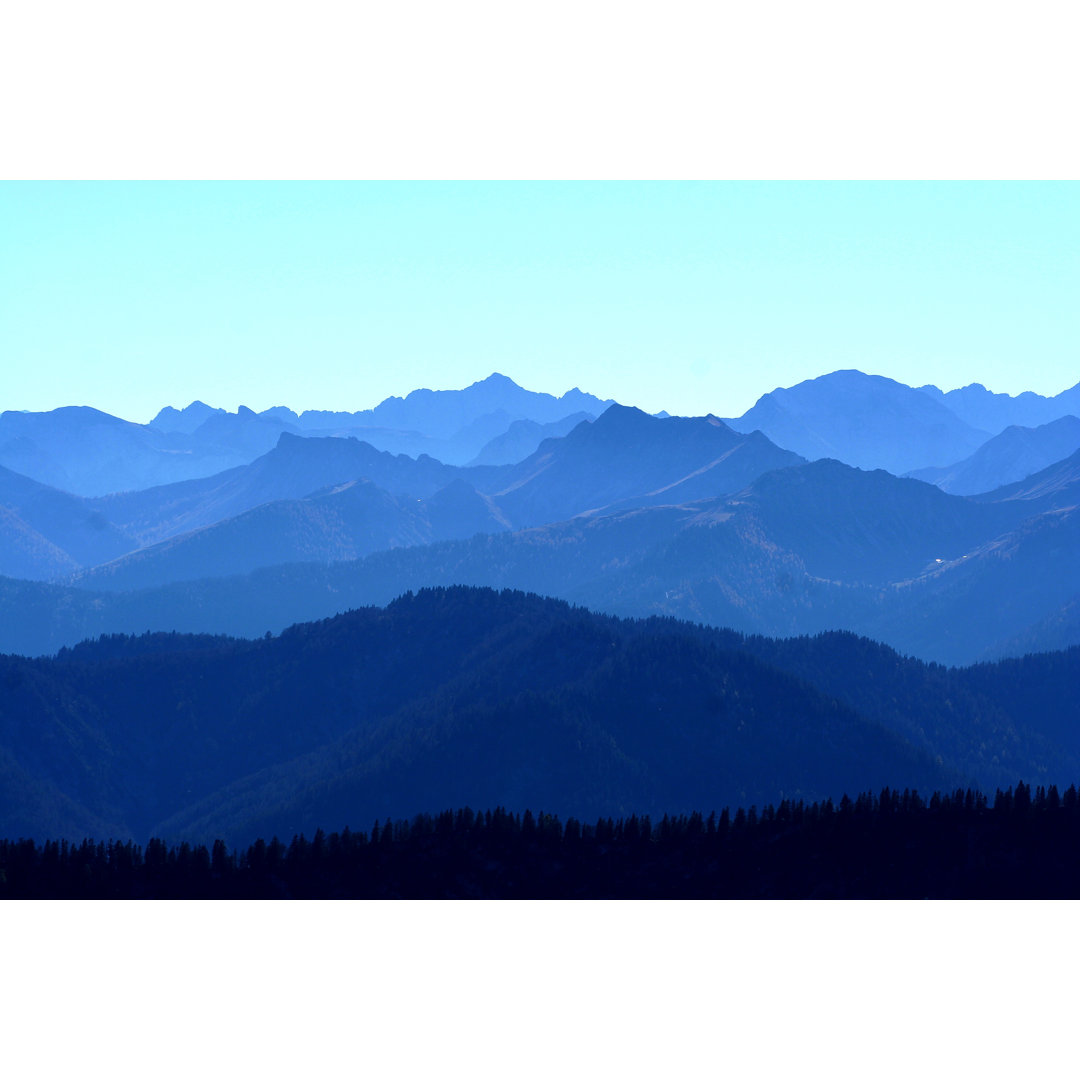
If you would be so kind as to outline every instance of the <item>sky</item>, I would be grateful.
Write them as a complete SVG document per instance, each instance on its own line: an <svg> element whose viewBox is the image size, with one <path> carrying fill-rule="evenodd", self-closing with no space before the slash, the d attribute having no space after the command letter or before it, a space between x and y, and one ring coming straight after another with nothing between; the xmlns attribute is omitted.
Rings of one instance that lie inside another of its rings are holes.
<svg viewBox="0 0 1080 1080"><path fill-rule="evenodd" d="M196 399L221 407L361 410L419 387L461 388L498 370L529 389L559 394L573 387L652 411L738 416L763 393L845 367L947 389L977 381L998 392L1055 394L1080 381L1080 184L1073 182L120 182L9 182L0 183L0 408L40 410L78 403L145 423L165 404L181 407Z"/></svg>

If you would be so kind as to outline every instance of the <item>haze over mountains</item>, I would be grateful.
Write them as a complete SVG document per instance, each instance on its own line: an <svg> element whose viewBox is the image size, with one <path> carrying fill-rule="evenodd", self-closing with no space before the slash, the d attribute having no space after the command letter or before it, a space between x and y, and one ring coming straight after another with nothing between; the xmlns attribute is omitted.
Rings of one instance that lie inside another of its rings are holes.
<svg viewBox="0 0 1080 1080"><path fill-rule="evenodd" d="M949 411L955 399L1004 419L1013 411L1049 413L1072 399L997 396L973 387L957 397L847 370L770 393L740 419L654 417L574 391L560 397L529 393L498 374L461 391L418 391L361 413L221 411L197 402L183 410L165 409L145 428L81 409L21 417L24 427L77 424L83 469L102 455L93 435L107 430L104 452L116 453L114 439L206 438L248 456L272 438L270 449L215 475L85 498L0 470L0 572L13 581L2 591L19 600L19 615L0 629L0 648L33 653L73 644L87 633L178 629L253 635L359 604L382 603L413 587L462 583L528 589L625 615L664 613L770 635L852 628L925 658L959 663L1008 651L1012 640L1049 648L1072 643L1068 612L1080 590L1071 550L1076 467L1067 456L1080 436L1080 419L1064 416L1034 429L1007 427L958 464L916 473L941 487L850 466L884 456L896 467L977 443L984 436ZM537 446L515 462L464 465L381 450L354 434L326 436L334 423L347 432L419 429L424 440L451 440L494 423L506 424L486 455L490 463ZM980 493L976 502L948 493L957 488ZM820 459L822 449L836 449L839 460Z"/></svg>
<svg viewBox="0 0 1080 1080"><path fill-rule="evenodd" d="M934 787L1076 777L1080 723L1080 419L1068 412L1077 393L1009 398L974 387L945 394L847 370L767 394L741 418L655 416L583 393L531 394L498 374L460 391L418 391L361 412L223 411L197 401L139 426L87 408L0 416L0 462L0 489L0 654L0 707L0 824L8 835L227 837L232 841L479 801L584 815L668 812L782 797L824 798L881 784ZM966 665L1038 652L1046 656L953 672L927 663Z"/></svg>
<svg viewBox="0 0 1080 1080"><path fill-rule="evenodd" d="M574 389L559 397L525 390L503 376L496 374L461 391L416 390L404 398L390 398L373 409L354 412L309 411L299 414L280 406L258 414L242 406L233 414L197 401L180 410L168 405L148 424L141 426L88 407L67 407L43 413L7 411L0 414L0 465L54 487L79 495L94 496L209 476L250 461L274 447L283 431L303 435L341 436L356 435L377 448L415 456L427 452L450 464L464 464L483 453L489 441L503 437L512 424L521 420L535 422L541 429L578 413L592 419L611 403ZM526 457L545 434L541 431Z"/></svg>
<svg viewBox="0 0 1080 1080"><path fill-rule="evenodd" d="M621 615L665 614L773 636L849 628L926 659L962 664L1005 651L1003 642L1044 622L1052 636L1055 616L1080 594L1080 562L1076 558L1076 514L1054 506L1075 501L1067 484L1037 498L979 502L948 495L928 485L824 461L767 474L735 497L587 515L544 526L428 546L379 551L355 562L270 566L244 576L183 582L109 594L29 582L0 584L0 594L22 611L19 623L0 628L0 650L45 652L101 632L175 629L254 636L360 605L385 603L411 588L461 583L532 590ZM169 547L108 565L81 582L97 590L149 585ZM1061 648L1073 641L1053 636L1031 648ZM109 581L110 570L128 580Z"/></svg>
<svg viewBox="0 0 1080 1080"><path fill-rule="evenodd" d="M933 385L915 389L886 378L845 369L766 394L741 417L727 422L739 432L758 428L779 445L813 459L829 456L861 468L883 468L899 476L931 468L944 468L968 458L986 442L1009 426L1040 426L1066 416L1080 416L1080 384L1050 399L1029 392L1016 397L991 393L978 384L944 394ZM998 487L1007 480L996 478L989 486Z"/></svg>
<svg viewBox="0 0 1080 1080"><path fill-rule="evenodd" d="M1054 464L1080 448L1080 417L1068 415L1034 428L1012 425L991 438L969 457L946 467L915 470L906 475L935 484L944 490L956 494L978 494L1020 480Z"/></svg>
<svg viewBox="0 0 1080 1080"><path fill-rule="evenodd" d="M764 396L740 418L729 422L739 431L761 430L779 445L792 449L811 460L828 456L864 468L883 468L898 475L916 468L945 464L969 455L989 437L989 433L973 427L930 396L881 376L868 376L856 371L840 371L784 389L778 389Z"/></svg>
<svg viewBox="0 0 1080 1080"><path fill-rule="evenodd" d="M423 456L392 455L351 438L303 438L283 433L276 448L249 464L211 478L101 498L93 504L126 534L147 545L168 543L154 557L196 548L205 555L185 562L187 571L172 575L166 570L153 582L139 578L139 586L235 572L277 562L356 557L372 550L449 539L560 520L615 504L682 501L710 493L731 493L769 469L797 463L802 459L773 445L759 433L740 436L714 418L653 418L635 409L613 406L594 423L582 422L565 438L545 440L536 452L517 465L453 467ZM355 508L360 489L349 487L358 476L382 490L382 542L359 538L360 518L347 528L340 515L346 503ZM83 584L128 581L118 564L80 575ZM270 526L270 514L291 522L293 548L285 548L284 530ZM147 567L152 548L139 551L126 563ZM234 538L212 542L205 527L217 524L214 536ZM416 519L401 532L405 518Z"/></svg>
<svg viewBox="0 0 1080 1080"><path fill-rule="evenodd" d="M46 580L71 573L79 567L108 561L132 550L137 543L111 522L92 502L45 485L0 466L0 575Z"/></svg>

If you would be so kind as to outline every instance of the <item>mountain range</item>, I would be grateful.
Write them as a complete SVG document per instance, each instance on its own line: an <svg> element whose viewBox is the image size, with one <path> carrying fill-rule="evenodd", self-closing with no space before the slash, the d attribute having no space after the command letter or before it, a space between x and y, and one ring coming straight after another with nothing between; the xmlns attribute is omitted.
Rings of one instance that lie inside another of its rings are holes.
<svg viewBox="0 0 1080 1080"><path fill-rule="evenodd" d="M411 587L460 583L527 589L623 615L663 613L775 636L847 627L927 659L961 664L1014 649L1070 645L1076 622L1067 615L1080 591L1071 553L1078 470L1073 456L999 490L964 499L925 483L820 458L810 464L756 430L741 434L716 417L657 417L612 404L596 419L576 422L516 464L462 466L380 450L358 439L277 432L275 446L251 462L208 477L88 499L53 489L7 470L0 472L0 565L8 598L20 597L19 617L0 629L0 648L31 654L73 644L84 634L152 629L255 635L358 605L386 602ZM822 422L829 386L859 401L888 398L924 417L946 407L922 392L860 373L840 372L761 399L766 411L779 401L789 413ZM1079 421L1068 416L1033 430L1012 427L990 438L968 462L968 475L1011 475L1067 446ZM366 415L368 421L429 417L442 401L454 411L442 430L487 408L498 393L529 394L495 376L462 392L412 395ZM197 403L155 418L167 433L228 421L230 415ZM555 408L560 399L542 395L543 408ZM265 419L285 424L285 409Z"/></svg>
<svg viewBox="0 0 1080 1080"><path fill-rule="evenodd" d="M118 631L179 630L254 636L360 605L381 604L414 587L464 584L536 591L621 615L667 614L755 633L786 635L845 628L877 638L903 651L937 662L968 663L1001 651L1003 643L1044 623L1058 635L1042 648L1075 644L1060 638L1060 614L1080 593L1080 565L1073 546L1080 461L1030 479L1027 489L1005 488L998 499L954 497L918 481L821 461L769 472L737 494L678 505L643 506L584 514L558 523L428 545L382 550L346 563L273 565L238 576L184 581L107 594L100 589L148 584L150 574L175 577L170 547L126 557L83 578L80 589L29 582L0 581L1 602L18 607L21 619L0 626L0 651L49 652L87 636Z"/></svg>
<svg viewBox="0 0 1080 1080"><path fill-rule="evenodd" d="M1052 424L1064 417L1080 417L1080 384L1050 399L1029 392L1016 397L991 393L978 384L945 393L933 386L914 388L883 377L845 369L763 395L749 411L727 423L740 432L758 429L779 445L812 460L827 456L864 469L883 468L897 475L914 475L932 482L948 477L986 444L989 452L975 462L979 477L965 476L958 487L947 484L945 489L961 494L990 490L1021 477L1012 474L1025 465L1002 450L1006 446L1017 448L1024 436L1010 435L1003 444L991 441L1010 427L1040 427L1042 431L1028 435L1029 474L1072 451L1064 450L1053 457L1053 447L1068 442L1067 427ZM1003 471L994 472L994 461Z"/></svg>
<svg viewBox="0 0 1080 1080"><path fill-rule="evenodd" d="M918 389L944 404L964 422L975 428L997 434L1009 426L1040 427L1066 415L1080 416L1080 383L1052 397L1045 397L1029 391L1015 396L988 391L982 384L975 383L943 393L934 385L924 385Z"/></svg>
<svg viewBox="0 0 1080 1080"><path fill-rule="evenodd" d="M443 540L561 520L609 506L677 501L733 492L769 469L797 463L802 459L773 445L762 434L738 435L716 418L653 418L633 408L612 406L595 422L582 421L564 438L546 439L535 453L516 465L456 467L425 456L393 455L351 438L304 438L282 432L274 449L251 462L212 477L101 497L85 504L118 537L115 554L133 553L118 564L72 556L69 563L41 559L41 570L11 575L55 579L84 566L79 582L90 587L133 587L244 571L279 562L354 558L377 549ZM144 575L151 564L162 568L152 580ZM56 529L49 539L68 550ZM126 571L132 565L141 568L134 578Z"/></svg>
<svg viewBox="0 0 1080 1080"><path fill-rule="evenodd" d="M379 449L416 456L427 452L450 464L463 464L483 454L498 456L498 450L486 451L487 444L502 437L514 423L525 419L542 427L560 422L573 415L595 418L611 403L574 389L559 397L525 390L498 373L459 391L416 390L404 398L391 397L373 409L353 413L309 411L299 414L281 406L257 413L241 405L235 414L196 401L181 410L166 406L147 425L136 424L88 407L66 407L42 413L7 411L0 414L0 465L53 487L83 496L97 496L205 477L251 461L274 447L283 432L304 436L357 436ZM531 448L518 432L518 442L526 457L545 434L542 430Z"/></svg>
<svg viewBox="0 0 1080 1080"><path fill-rule="evenodd" d="M0 829L0 836L147 838L238 842L475 804L597 818L838 797L846 791L1074 782L1080 765L1080 427L1071 390L1053 398L995 396L978 386L945 394L847 370L767 394L740 419L656 415L573 391L558 397L527 392L498 374L460 391L418 391L362 412L224 411L197 401L139 426L87 408L0 417Z"/></svg>

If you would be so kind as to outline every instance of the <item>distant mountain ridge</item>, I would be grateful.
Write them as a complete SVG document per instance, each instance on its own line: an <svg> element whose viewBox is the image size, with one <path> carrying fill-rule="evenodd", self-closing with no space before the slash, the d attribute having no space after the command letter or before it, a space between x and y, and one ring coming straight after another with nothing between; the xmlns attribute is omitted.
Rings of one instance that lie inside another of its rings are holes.
<svg viewBox="0 0 1080 1080"><path fill-rule="evenodd" d="M768 635L806 634L845 627L911 654L944 663L970 663L1043 624L1058 644L1068 645L1056 613L1080 592L1080 571L1077 502L1068 478L1043 484L1027 498L969 499L880 471L865 473L828 460L767 473L738 494L678 505L648 505L607 511L511 532L375 552L352 562L268 566L243 576L183 581L144 590L110 593L0 580L0 604L18 606L20 621L0 628L0 651L45 652L96 633L153 629L255 635L364 604L383 603L412 588L460 584L525 589L623 616L667 615ZM108 565L82 582L107 589Z"/></svg>
<svg viewBox="0 0 1080 1080"><path fill-rule="evenodd" d="M925 385L917 389L945 405L967 424L996 435L1009 426L1039 427L1067 415L1080 416L1080 383L1049 398L1027 391L1015 396L990 391L979 382L944 393L935 385Z"/></svg>
<svg viewBox="0 0 1080 1080"><path fill-rule="evenodd" d="M144 488L197 475L211 474L239 463L240 457L228 447L193 442L191 437L179 431L164 431L132 423L88 407L65 407L45 413L3 412L0 416L0 465L62 491L88 497L119 491Z"/></svg>
<svg viewBox="0 0 1080 1080"><path fill-rule="evenodd" d="M357 437L379 449L415 457L425 453L447 464L464 465L479 457L488 444L504 435L513 425L521 423L551 428L546 434L561 434L570 429L555 430L571 416L591 420L612 403L574 388L558 397L523 389L507 376L495 373L461 390L415 390L404 397L389 397L373 408L353 412L329 410L306 410L301 413L280 405L256 414L261 421L276 425L277 429L313 436ZM221 422L234 415L212 410L198 401L181 410L164 408L150 424L167 430L182 429L208 436L213 429L207 426L212 419ZM504 464L520 460L534 450L540 439L526 441L516 457L507 456L507 449L488 453L488 458L476 464ZM270 448L271 444L261 445L260 453Z"/></svg>
<svg viewBox="0 0 1080 1080"><path fill-rule="evenodd" d="M250 461L273 448L283 432L299 435L357 435L381 449L418 456L425 453L447 464L465 464L519 419L550 425L578 412L596 416L611 403L574 388L560 397L524 390L507 377L495 374L462 390L444 391L416 390L404 398L389 398L374 408L357 412L309 411L299 414L280 406L258 414L241 405L234 414L196 400L182 410L167 405L146 425L136 424L88 407L67 407L39 413L8 411L0 414L0 465L64 491L92 498L210 476Z"/></svg>
<svg viewBox="0 0 1080 1080"><path fill-rule="evenodd" d="M376 427L422 431L433 438L450 439L462 429L490 414L502 410L513 419L528 419L541 424L554 422L574 413L587 412L596 416L614 402L610 399L604 401L575 387L558 397L526 390L504 375L493 374L461 390L442 390L416 389L404 397L389 397L373 408L352 413L308 410L297 417L300 427L307 429L322 429L329 426Z"/></svg>
<svg viewBox="0 0 1080 1080"><path fill-rule="evenodd" d="M946 467L916 470L908 475L935 485L953 494L970 495L986 492L1023 479L1062 460L1080 448L1080 417L1067 415L1035 428L1009 426L986 442L968 458Z"/></svg>
<svg viewBox="0 0 1080 1080"><path fill-rule="evenodd" d="M355 558L378 549L371 538L382 537L381 547L409 546L565 520L583 512L601 512L733 493L768 470L800 463L799 457L774 446L762 434L739 435L715 418L653 418L635 409L612 406L593 423L581 422L565 437L545 440L534 454L516 466L455 468L428 458L395 457L354 439L304 438L283 432L276 448L250 465L204 480L99 500L100 509L149 546L118 561L82 573L74 580L84 588L134 588L249 571L275 562L316 561ZM382 523L358 515L355 500L363 490L367 512L381 507Z"/></svg>
<svg viewBox="0 0 1080 1080"><path fill-rule="evenodd" d="M613 403L575 388L559 396L526 390L497 372L461 390L415 390L404 397L389 397L374 408L356 411L310 410L299 413L280 405L257 414L241 405L234 414L196 400L182 410L165 405L148 425L133 424L89 407L67 407L46 413L6 412L0 415L0 465L63 491L93 497L205 477L248 462L275 447L281 433L320 437L355 437L389 453L432 457L446 464L511 464L533 452L543 437L568 433L570 416L593 419ZM751 410L728 423L741 434L760 430L779 446L807 458L831 457L861 468L885 468L897 475L929 468L945 468L964 459L1009 424L1035 427L1080 411L1080 384L1050 399L1027 393L1015 397L992 393L978 384L944 394L933 385L914 389L893 380L849 370L835 372L763 395Z"/></svg>
<svg viewBox="0 0 1080 1080"><path fill-rule="evenodd" d="M226 410L219 408L213 408L196 399L185 408L179 410L171 406L164 406L147 425L163 431L179 431L189 434L193 432L210 416L226 414Z"/></svg>
<svg viewBox="0 0 1080 1080"><path fill-rule="evenodd" d="M760 430L778 445L810 459L833 458L863 469L883 468L896 475L931 466L943 466L972 454L990 435L971 426L928 395L890 379L845 369L766 394L742 416L726 422L738 432Z"/></svg>
<svg viewBox="0 0 1080 1080"><path fill-rule="evenodd" d="M1021 640L1066 644L1075 624L1067 607L1080 592L1074 536L1080 485L1074 454L1011 484L965 499L881 470L861 471L830 457L807 462L757 429L742 434L715 416L662 418L616 403L595 416L573 414L551 424L516 422L529 439L556 429L519 463L466 466L379 450L364 440L299 431L289 410L223 412L197 402L160 418L249 453L270 438L275 444L253 460L207 477L93 498L74 496L0 467L0 573L9 579L67 581L83 590L37 590L9 583L1 591L12 613L0 645L21 651L68 642L81 630L161 628L257 633L361 603L381 602L418 585L474 584L531 589L620 614L669 614L771 635L850 627L927 658L963 663ZM865 450L893 431L903 452L958 428L938 423L949 410L922 391L856 372L838 372L762 398L759 406L818 440ZM119 459L141 440L161 458L189 434L132 425L89 409L69 409L52 417L69 431L65 453L90 459L94 440ZM1078 420L1067 416L1035 430L1011 428L984 441L967 463L987 462L984 477L1025 471L1072 444ZM412 416L445 403L478 432L506 412L481 412L504 395L530 395L508 380L495 376L462 391L419 394ZM41 414L17 414L15 444L41 421Z"/></svg>

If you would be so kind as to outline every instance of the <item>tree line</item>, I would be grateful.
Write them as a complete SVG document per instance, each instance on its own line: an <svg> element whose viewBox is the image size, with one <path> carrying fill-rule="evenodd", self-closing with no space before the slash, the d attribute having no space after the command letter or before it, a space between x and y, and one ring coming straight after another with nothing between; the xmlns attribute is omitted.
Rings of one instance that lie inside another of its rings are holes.
<svg viewBox="0 0 1080 1080"><path fill-rule="evenodd" d="M1021 783L988 797L972 787L925 798L913 790L889 790L809 803L798 800L721 812L599 818L592 823L545 813L461 809L373 823L372 829L294 836L288 844L276 837L230 851L221 839L208 846L151 840L143 847L131 841L0 840L0 898L126 899L513 898L1054 898L1080 895L1080 794L1074 784L1065 790Z"/></svg>

